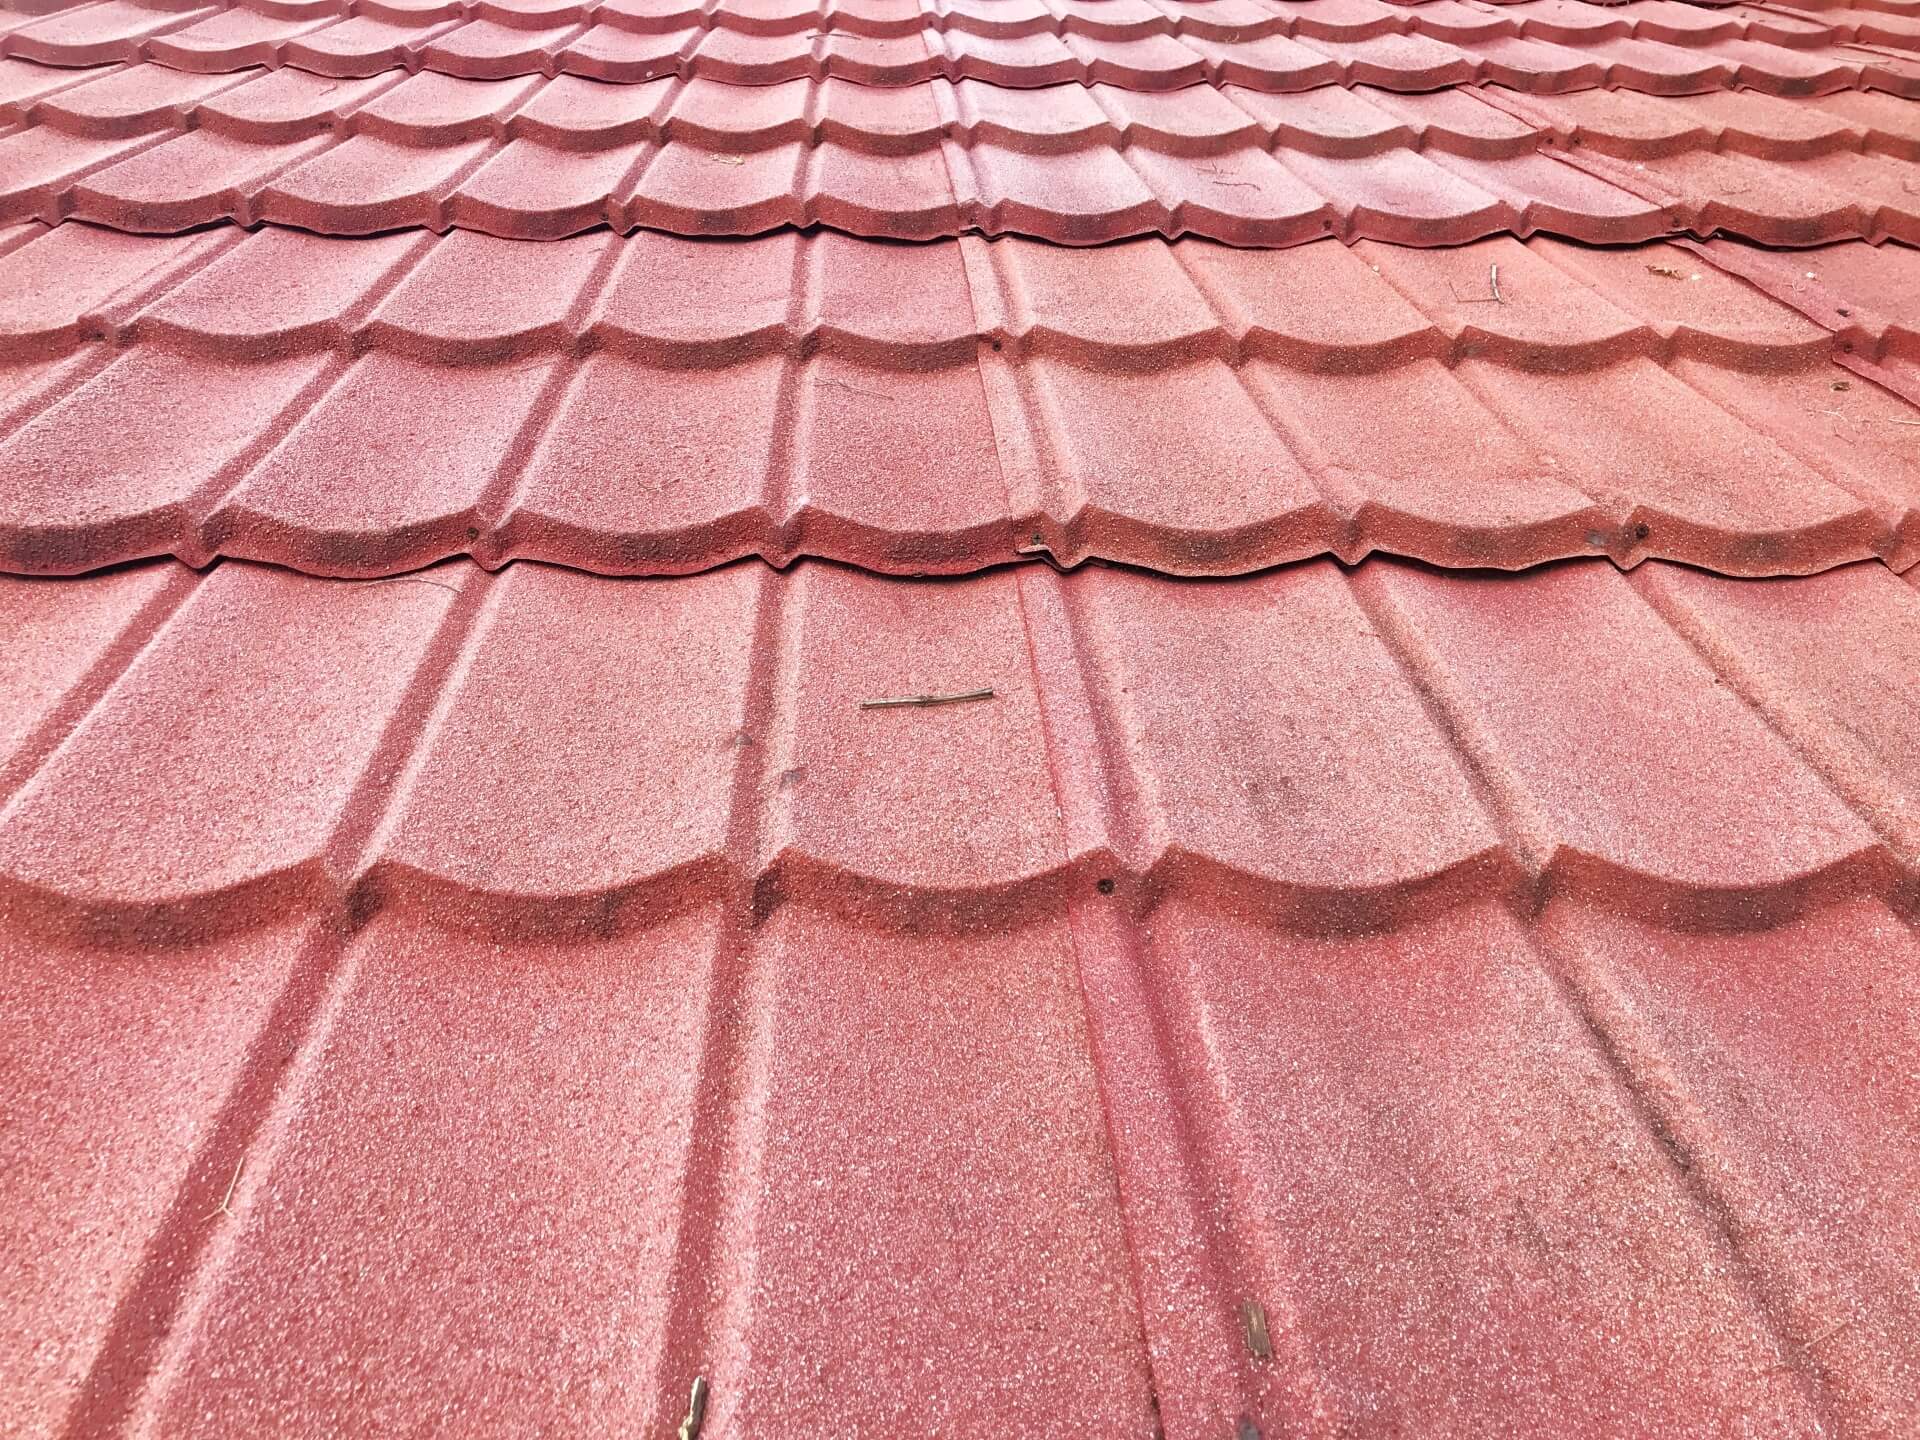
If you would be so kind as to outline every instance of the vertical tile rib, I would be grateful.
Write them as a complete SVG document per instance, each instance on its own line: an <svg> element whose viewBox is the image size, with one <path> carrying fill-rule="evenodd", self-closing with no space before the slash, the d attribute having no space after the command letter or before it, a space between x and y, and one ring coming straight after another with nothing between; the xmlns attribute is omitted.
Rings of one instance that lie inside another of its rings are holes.
<svg viewBox="0 0 1920 1440"><path fill-rule="evenodd" d="M1250 1232L1207 1204L1202 1178L1217 1182L1232 1171L1219 1148L1202 1164L1198 1123L1175 1071L1159 991L1143 968L1138 927L1150 899L1136 887L1149 862L1143 795L1120 751L1105 697L1088 671L1084 632L1058 576L1029 568L1021 572L1019 596L1035 687L1042 694L1041 725L1069 862L1092 860L1099 869L1130 872L1079 878L1066 908L1089 1051L1106 1128L1159 1421L1177 1434L1223 1432L1269 1415L1321 1429L1327 1422L1286 1296L1262 1297L1275 1319L1276 1359L1260 1363L1247 1352L1237 1311L1246 1269L1233 1241Z"/></svg>
<svg viewBox="0 0 1920 1440"><path fill-rule="evenodd" d="M735 763L729 806L727 846L735 879L708 974L708 994L699 1044L698 1077L667 1296L668 1314L654 1390L665 1429L683 1414L695 1379L712 1375L718 1358L714 1352L729 1297L714 1283L733 1200L725 1188L742 1123L743 1074L750 1037L746 1014L755 943L762 923L779 904L777 877L762 871L767 798L765 769L778 722L779 687L788 682L793 619L786 611L793 586L765 567L759 569L744 728L734 737ZM708 1424L716 1424L730 1397L710 1395Z"/></svg>
<svg viewBox="0 0 1920 1440"><path fill-rule="evenodd" d="M16 793L80 725L198 588L204 576L185 567L176 565L159 589L140 606L115 639L0 766L0 815Z"/></svg>
<svg viewBox="0 0 1920 1440"><path fill-rule="evenodd" d="M468 551L478 563L495 569L514 557L515 543L505 531L525 497L528 470L541 442L564 413L567 396L579 377L586 356L601 348L592 318L603 309L608 291L628 254L628 248L615 241L608 244L567 311L565 327L572 340L554 366L474 506Z"/></svg>
<svg viewBox="0 0 1920 1440"><path fill-rule="evenodd" d="M805 409L813 402L805 379L812 359L805 344L794 341L817 330L821 304L821 255L817 235L803 234L796 237L784 329L782 367L770 421L772 436L759 499L761 547L773 564L785 564L797 547L802 520L795 510L795 473L801 462L799 439Z"/></svg>
<svg viewBox="0 0 1920 1440"><path fill-rule="evenodd" d="M1660 1060L1656 1046L1644 1035L1595 968L1583 961L1576 941L1554 934L1551 924L1530 926L1530 939L1541 964L1590 1036L1637 1116L1670 1164L1674 1182L1688 1195L1723 1241L1736 1266L1739 1279L1801 1393L1827 1433L1837 1433L1833 1399L1806 1360L1810 1336L1801 1334L1773 1286L1766 1282L1736 1202L1713 1159L1716 1148L1712 1126L1678 1077Z"/></svg>
<svg viewBox="0 0 1920 1440"><path fill-rule="evenodd" d="M352 929L369 915L376 897L356 884L368 869L370 844L398 799L404 798L404 785L396 783L417 770L433 716L438 714L468 640L494 591L495 577L475 567L467 570L420 660L403 697L376 744L345 805L325 850L325 863L345 913L341 918ZM361 582L368 585L403 584L446 584L430 575Z"/></svg>
<svg viewBox="0 0 1920 1440"><path fill-rule="evenodd" d="M184 1352L193 1334L196 1299L203 1300L246 1212L246 1198L265 1174L271 1117L298 1085L323 1042L327 1026L320 1015L335 1008L351 982L340 937L323 926L313 930L251 1046L215 1123L145 1247L134 1280L124 1292L62 1433L62 1440L96 1440L139 1432L138 1412L158 1397L168 1361Z"/></svg>
<svg viewBox="0 0 1920 1440"><path fill-rule="evenodd" d="M1508 849L1536 889L1528 903L1536 904L1546 870L1556 847L1547 819L1517 781L1500 765L1494 738L1474 719L1471 709L1453 692L1439 658L1417 626L1403 614L1381 582L1377 569L1362 566L1347 575L1353 595L1436 726L1452 746L1486 813L1492 818Z"/></svg>
<svg viewBox="0 0 1920 1440"><path fill-rule="evenodd" d="M1821 721L1805 702L1794 697L1791 679L1770 675L1764 665L1742 653L1734 639L1686 594L1691 572L1663 568L1638 570L1627 577L1630 587L1774 733L1892 848L1896 859L1911 874L1920 861L1920 824L1908 816L1908 806L1855 735ZM1893 582L1876 568L1865 573Z"/></svg>

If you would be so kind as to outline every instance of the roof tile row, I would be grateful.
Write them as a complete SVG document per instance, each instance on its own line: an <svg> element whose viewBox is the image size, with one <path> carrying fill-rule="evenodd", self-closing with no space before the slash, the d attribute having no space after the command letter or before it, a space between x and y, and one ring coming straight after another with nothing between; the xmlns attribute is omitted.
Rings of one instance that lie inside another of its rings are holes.
<svg viewBox="0 0 1920 1440"><path fill-rule="evenodd" d="M1629 576L1589 563L1507 577L1451 576L1378 559L1350 574L1325 561L1209 584L1097 568L1066 576L1031 565L964 580L914 583L811 563L785 575L755 564L669 580L618 580L523 564L493 575L460 561L392 581L331 581L229 562L203 577L167 561L68 582L0 580L6 627L0 874L12 923L92 938L232 933L301 912L362 917L389 906L494 934L591 935L748 892L762 910L785 899L917 933L1014 925L1093 887L1222 905L1275 929L1379 928L1478 898L1562 896L1675 925L1769 923L1835 897L1870 897L1911 908L1920 876L1920 680L1884 657L1920 641L1920 593L1879 565L1759 585L1655 563ZM931 708L871 708L870 701L992 692Z"/></svg>
<svg viewBox="0 0 1920 1440"><path fill-rule="evenodd" d="M1384 35L1418 35L1447 40L1529 38L1573 45L1628 38L1683 44L1747 39L1804 51L1844 44L1878 44L1899 50L1920 50L1920 19L1911 7L1834 5L1807 11L1775 5L1714 8L1654 0L1592 6L1561 0L1512 0L1507 4L1385 4L1376 0L858 0L782 4L779 0L406 0L183 0L149 7L187 15L239 11L285 19L371 19L417 25L450 19L481 19L524 30L603 23L644 36L696 28L753 35L851 35L890 39L949 33L1006 38L1046 35L1132 40L1175 34L1220 40L1260 40L1274 35L1365 41ZM107 4L19 5L21 15L61 12L57 19L28 27L40 45L100 34L126 23L133 6L113 0Z"/></svg>
<svg viewBox="0 0 1920 1440"><path fill-rule="evenodd" d="M1889 365L1920 361L1920 274L1912 251L1845 246L1806 256L1836 294L1876 300L1813 320L1682 249L1611 252L1499 239L1454 252L1324 243L1280 254L1153 240L1078 252L1017 240L897 248L828 234L738 243L598 235L541 246L468 235L329 240L288 231L146 239L65 224L0 255L0 564L33 574L81 571L148 554L253 556L326 574L375 575L466 552L492 566L523 556L616 573L679 573L755 553L780 563L811 553L886 571L964 571L1035 553L1069 565L1094 556L1180 573L1240 572L1330 551L1352 561L1377 548L1448 564L1518 567L1565 555L1670 556L1735 574L1812 570L1875 554L1904 569L1920 551L1920 459L1906 439L1920 410L1829 363L1836 346Z"/></svg>
<svg viewBox="0 0 1920 1440"><path fill-rule="evenodd" d="M1572 44L1627 38L1682 44L1748 39L1803 50L1853 43L1920 50L1920 21L1911 5L1875 7L1847 3L1812 9L1765 5L1716 8L1659 0L1592 6L1557 0L1516 0L1496 6L1455 3L1384 4L1381 0L849 0L430 0L182 0L148 7L196 17L217 11L242 11L280 19L368 19L414 25L451 20L483 20L528 30L600 22L637 33L665 33L694 28L761 36L840 34L880 39L953 32L1008 40L1044 34L1126 40L1175 35L1230 41L1282 35L1348 42L1402 34L1444 39L1530 38ZM30 39L46 45L96 35L128 22L133 5L68 3L17 7L23 17L61 11L58 20L29 26Z"/></svg>
<svg viewBox="0 0 1920 1440"><path fill-rule="evenodd" d="M0 929L16 1022L3 1027L0 1383L39 1432L136 1423L143 1434L577 1431L670 1435L704 1374L712 1434L1021 1432L1035 1420L1105 1434L1578 1432L1594 1422L1657 1433L1675 1418L1778 1436L1898 1432L1914 1406L1920 1167L1909 1122L1920 1065L1920 946L1877 903L1850 902L1761 933L1690 935L1559 902L1532 925L1480 903L1362 937L1289 935L1177 898L1138 918L1120 893L1000 930L905 937L787 904L747 931L707 904L635 933L558 945L450 936L388 914L345 941L297 925L155 955L69 949ZM1242 1307L1260 1303L1271 1357L1250 1354Z"/></svg>
<svg viewBox="0 0 1920 1440"><path fill-rule="evenodd" d="M1197 155L1117 143L1098 132L1042 150L1029 138L1010 144L989 129L887 150L830 124L817 142L784 138L778 129L716 146L711 137L551 143L544 139L461 138L458 109L399 140L376 128L267 141L202 128L94 138L35 123L0 138L0 222L78 218L140 233L172 233L224 220L289 224L327 234L358 235L411 226L548 240L605 226L713 236L822 225L877 238L926 240L968 232L1033 234L1059 244L1094 244L1141 233L1199 234L1247 246L1286 246L1329 235L1448 246L1495 234L1556 233L1591 242L1639 241L1665 233L1733 234L1775 245L1809 245L1850 238L1920 240L1920 164L1898 155L1841 148L1785 161L1734 151L1651 147L1640 162L1535 148L1549 133L1462 94L1442 106L1464 129L1446 133L1389 124L1370 140L1339 133L1344 121L1381 125L1379 107L1290 103L1272 119L1274 135L1227 136Z"/></svg>
<svg viewBox="0 0 1920 1440"><path fill-rule="evenodd" d="M205 76L148 63L75 71L0 59L0 122L101 141L192 130L263 144L364 135L418 147L441 147L474 140L528 140L587 154L639 141L676 141L737 155L794 142L832 142L877 154L910 154L950 142L996 145L1035 155L1133 146L1174 156L1207 157L1248 147L1297 150L1330 158L1420 148L1485 159L1521 157L1548 143L1585 146L1628 161L1719 149L1784 162L1855 150L1920 160L1910 103L1855 90L1815 99L1786 100L1747 90L1662 98L1600 93L1529 97L1507 90L1459 88L1418 95L1332 88L1281 97L1229 84L1168 94L1078 84L1012 91L972 81L935 81L887 90L831 80L746 88L702 80L614 85L571 77L478 81L396 71L346 84L292 69Z"/></svg>
<svg viewBox="0 0 1920 1440"><path fill-rule="evenodd" d="M1607 8L1565 2L1478 8L1445 0L1414 8L1313 0L1291 12L1277 0L1212 0L1204 6L1160 0L1176 10L1226 10L1213 25L1183 24L1176 35L1154 27L1124 38L1074 28L1004 34L930 22L908 34L879 36L822 27L804 13L782 34L728 28L725 10L702 7L676 21L616 4L593 5L581 19L535 15L392 19L365 10L348 18L275 5L267 9L147 6L127 0L104 0L52 16L0 15L0 54L73 67L148 58L197 72L286 65L334 76L366 76L397 68L435 70L471 78L563 73L624 82L681 74L750 85L831 76L877 86L972 78L1007 87L1094 81L1151 90L1229 81L1264 91L1366 83L1404 91L1483 81L1530 90L1574 90L1602 86L1676 93L1740 87L1793 95L1859 87L1913 94L1920 86L1911 17L1853 10L1805 16L1758 6L1711 12L1658 0ZM1125 0L1101 0L1114 12L1162 18L1168 12ZM1269 26L1244 22L1249 8L1269 17Z"/></svg>

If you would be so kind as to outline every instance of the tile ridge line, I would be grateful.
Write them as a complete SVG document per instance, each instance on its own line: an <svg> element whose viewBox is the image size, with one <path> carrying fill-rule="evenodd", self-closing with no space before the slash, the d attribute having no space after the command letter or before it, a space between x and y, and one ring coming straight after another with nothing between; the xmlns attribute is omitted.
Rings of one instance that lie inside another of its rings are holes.
<svg viewBox="0 0 1920 1440"><path fill-rule="evenodd" d="M319 916L303 921L308 933L219 1104L213 1127L191 1151L180 1180L141 1252L59 1433L62 1440L144 1435L151 1430L151 1410L165 1395L168 1375L189 1352L210 1296L243 1229L231 1223L268 1170L279 1132L331 1031L331 1021L352 985L359 966L345 936Z"/></svg>
<svg viewBox="0 0 1920 1440"><path fill-rule="evenodd" d="M1840 1429L1832 1390L1813 1363L1807 1336L1767 1279L1742 1216L1765 1212L1764 1204L1743 1203L1732 1194L1717 1152L1717 1128L1699 1112L1690 1086L1669 1071L1658 1043L1647 1036L1607 980L1603 965L1589 958L1577 940L1559 934L1551 916L1544 914L1522 928L1525 947L1597 1052L1627 1108L1667 1165L1670 1183L1688 1198L1734 1262L1741 1287L1787 1372L1827 1434Z"/></svg>
<svg viewBox="0 0 1920 1440"><path fill-rule="evenodd" d="M756 577L753 617L723 841L727 875L701 1015L691 1125L683 1147L682 1183L675 1217L659 1349L650 1388L664 1427L685 1403L697 1379L710 1377L722 1358L718 1350L734 1291L712 1284L715 1257L722 1254L734 1198L725 1191L754 1125L743 1090L755 1040L747 1013L764 922L782 907L779 866L763 863L774 800L766 784L783 698L779 682L799 644L791 590L772 567L762 565ZM737 1397L714 1394L707 1409L730 1412Z"/></svg>
<svg viewBox="0 0 1920 1440"><path fill-rule="evenodd" d="M198 591L208 574L177 562L166 562L178 567L139 608L88 669L66 691L0 766L0 825L17 800L67 743L85 727L88 718L148 651Z"/></svg>

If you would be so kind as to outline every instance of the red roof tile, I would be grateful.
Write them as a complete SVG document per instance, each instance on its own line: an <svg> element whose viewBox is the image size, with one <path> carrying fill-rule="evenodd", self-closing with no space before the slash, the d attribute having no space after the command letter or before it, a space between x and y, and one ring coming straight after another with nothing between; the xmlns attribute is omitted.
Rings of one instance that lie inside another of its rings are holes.
<svg viewBox="0 0 1920 1440"><path fill-rule="evenodd" d="M1920 276L1912 249L1920 6L1311 0L10 0L0 28L0 1013L0 1431L71 1437L224 1434L1074 1434L1248 1440L1284 1435L1905 1434L1920 1408L1917 906L1920 883L1920 530Z"/></svg>
<svg viewBox="0 0 1920 1440"><path fill-rule="evenodd" d="M4 563L18 572L66 573L151 554L255 556L325 573L375 575L466 552L492 566L522 556L615 573L680 573L739 557L819 555L890 571L968 571L1043 549L1065 564L1096 556L1181 573L1239 572L1324 552L1354 560L1377 548L1448 564L1523 566L1566 555L1669 556L1732 573L1802 572L1877 554L1901 569L1914 560L1920 475L1901 431L1914 407L1830 363L1837 342L1861 357L1920 356L1904 295L1920 286L1911 251L1845 245L1805 256L1853 315L1777 300L1726 270L1777 263L1747 250L1597 252L1538 239L1435 252L1327 243L1277 255L1155 240L1080 252L1012 240L895 248L828 235L731 243L593 235L544 246L468 235L329 240L278 231L148 241L71 224L27 234L0 262L0 358L74 361L0 423ZM158 433L145 416L184 417Z"/></svg>
<svg viewBox="0 0 1920 1440"><path fill-rule="evenodd" d="M1676 93L1735 86L1787 95L1861 86L1911 94L1920 79L1914 17L1865 7L1804 13L1768 6L1703 10L1656 0L1604 8L1546 0L1492 7L1444 3L1402 5L1343 0L1085 0L1081 3L799 6L776 12L761 4L504 3L492 0L421 6L263 3L151 8L125 0L108 1L44 19L28 15L0 36L0 54L69 66L149 57L199 72L283 64L337 77L425 69L474 78L566 73L626 83L676 74L753 85L831 75L873 86L971 78L1010 88L1081 80L1154 90L1222 80L1278 92L1331 84L1373 84L1409 91L1478 81L1557 91L1603 86Z"/></svg>
<svg viewBox="0 0 1920 1440"><path fill-rule="evenodd" d="M1856 236L1920 238L1914 139L1889 104L1841 105L1747 94L1664 99L1606 94L1533 98L1491 88L1414 97L1334 88L1275 97L1229 85L1156 96L1096 84L1015 92L966 81L884 90L833 81L744 88L700 80L624 86L577 79L473 81L426 73L348 87L292 72L247 72L224 83L146 63L108 69L85 83L24 61L0 61L0 116L21 122L0 144L0 220L74 216L137 231L175 231L230 217L352 235L414 225L544 239L606 225L708 235L819 223L866 235L922 239L974 229L1084 244L1147 231L1190 232L1243 244L1288 245L1331 233L1421 244L1456 243L1499 231L1551 231L1590 241L1632 241L1675 229L1801 244Z"/></svg>
<svg viewBox="0 0 1920 1440"><path fill-rule="evenodd" d="M785 578L751 567L630 584L524 564L495 577L460 563L397 581L344 583L231 564L190 585L164 564L85 583L5 582L28 627L63 637L28 655L9 730L45 760L0 819L0 862L16 914L97 926L117 917L222 930L292 905L354 912L425 885L512 927L682 906L740 883L814 904L975 924L1052 903L1071 876L1106 875L1368 924L1471 894L1572 893L1608 905L1747 922L1836 893L1893 897L1919 851L1907 812L1920 730L1875 684L1879 648L1920 627L1915 591L1877 565L1757 588L1655 563L1632 581L1606 566L1564 566L1506 579L1460 577L1377 560L1347 575L1326 563L1200 586L1099 569L1064 577L1030 566L961 582L919 583L806 565ZM40 733L77 677L65 654L127 656L138 655L59 743ZM904 717L860 708L863 699L988 688L995 700ZM1048 803L1050 743L1130 767L1128 780L1088 772ZM750 743L765 783L749 846L725 816ZM159 627L143 645L113 638L125 625ZM478 755L512 756L482 778L471 769ZM637 811L627 797L643 776L651 800ZM1875 646L1850 641L1869 615Z"/></svg>
<svg viewBox="0 0 1920 1440"><path fill-rule="evenodd" d="M1920 595L1878 566L1757 585L1654 564L1631 579L1590 564L1495 580L1377 562L1205 584L1035 568L919 585L817 566L626 582L525 565L352 584L227 563L201 578L164 563L79 581L0 581L12 646L2 664L1 947L26 1023L0 1032L7 1095L5 1383L40 1425L389 1430L456 1413L464 1429L671 1427L695 1371L711 1377L715 1431L1021 1424L1038 1404L1096 1430L1212 1434L1233 1423L1532 1430L1763 1417L1770 1434L1888 1426L1910 1402L1914 1150L1897 1117L1914 1075L1911 933L1890 911L1913 880L1914 686L1880 652L1920 637ZM993 699L935 709L863 710L867 698L991 685ZM1272 1359L1249 1355L1239 1306L1261 1303ZM344 941L318 926L344 905L359 927Z"/></svg>

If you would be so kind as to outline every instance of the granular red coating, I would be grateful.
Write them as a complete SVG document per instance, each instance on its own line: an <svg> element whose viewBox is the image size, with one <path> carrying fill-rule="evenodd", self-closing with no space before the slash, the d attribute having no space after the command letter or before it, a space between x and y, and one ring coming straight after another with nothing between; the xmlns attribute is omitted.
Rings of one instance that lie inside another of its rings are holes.
<svg viewBox="0 0 1920 1440"><path fill-rule="evenodd" d="M1920 14L1911 0L1799 7L1564 0L6 0L0 61L0 1434L78 1440L215 1435L1381 1437L1904 1436L1920 1428L1920 949L1920 519L1920 270L1914 267Z"/></svg>
<svg viewBox="0 0 1920 1440"><path fill-rule="evenodd" d="M1098 557L1180 574L1240 573L1328 552L1352 563L1378 549L1448 566L1523 567L1566 556L1669 557L1734 575L1801 573L1871 556L1903 570L1919 554L1913 404L1833 363L1841 358L1897 367L1919 354L1914 251L1846 243L1793 262L1824 279L1825 306L1755 288L1736 271L1781 258L1716 241L1710 259L1676 246L1600 252L1541 238L1432 250L1327 241L1280 254L1150 239L1079 252L1019 239L891 246L830 233L725 241L597 233L549 243L407 232L362 240L275 231L142 239L75 224L22 227L0 260L0 364L24 375L18 400L0 415L0 566L21 573L69 573L154 554L251 557L328 575L380 575L465 553L492 567L522 557L614 574L681 574L755 554L781 565L808 554L893 573L961 573L1045 552L1063 565Z"/></svg>
<svg viewBox="0 0 1920 1440"><path fill-rule="evenodd" d="M1920 628L1916 588L1875 563L1757 588L1666 564L1554 566L1514 576L1456 575L1378 558L1349 572L1325 560L1234 580L1185 582L1095 567L1069 576L1027 565L964 580L910 581L808 562L784 574L749 562L690 577L625 581L518 562L495 576L462 561L379 582L328 580L229 561L200 576L167 561L79 581L0 581L15 647L4 711L19 754L0 828L0 886L19 921L79 935L228 933L297 910L338 917L415 906L486 933L557 935L623 929L743 891L764 909L795 900L874 924L973 930L1048 912L1094 879L1209 897L1303 926L1382 927L1477 896L1563 895L1676 925L1763 925L1841 895L1901 903L1916 874L1914 680L1882 658ZM868 700L993 693L927 708L868 708Z"/></svg>

